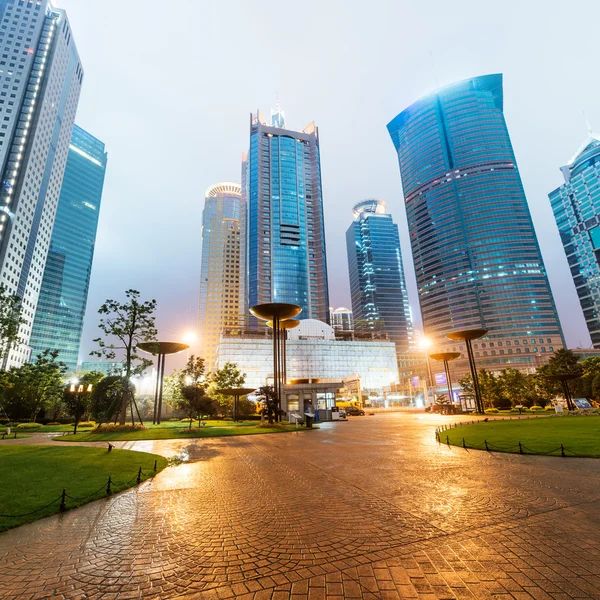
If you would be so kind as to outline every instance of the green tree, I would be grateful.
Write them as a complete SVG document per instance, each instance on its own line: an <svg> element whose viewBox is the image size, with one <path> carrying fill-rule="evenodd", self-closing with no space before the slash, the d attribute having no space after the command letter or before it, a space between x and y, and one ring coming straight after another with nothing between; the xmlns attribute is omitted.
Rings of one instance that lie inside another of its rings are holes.
<svg viewBox="0 0 600 600"><path fill-rule="evenodd" d="M12 380L12 389L14 401L28 416L34 423L40 412L47 409L51 404L63 401L64 383L63 377L67 370L66 364L57 360L59 350L46 350L37 355L35 361L9 371L9 375Z"/></svg>
<svg viewBox="0 0 600 600"><path fill-rule="evenodd" d="M539 388L544 391L544 395L549 398L559 395L563 395L562 383L549 381L543 377L549 375L563 375L578 374L580 377L583 373L582 365L579 362L579 357L570 350L562 348L556 351L550 359L547 364L537 369L536 373ZM567 384L572 392L578 389L579 383L575 380L571 380Z"/></svg>
<svg viewBox="0 0 600 600"><path fill-rule="evenodd" d="M142 342L155 342L157 338L157 331L155 323L156 300L140 302L140 292L130 289L125 292L127 301L123 303L109 299L100 308L98 312L101 316L99 327L107 339L100 337L93 340L98 344L99 349L89 354L110 359L115 359L118 352L123 358L124 377L129 380L132 375L139 375L152 365L152 361L137 354L137 345ZM120 418L120 424L125 423L128 404L135 403L130 386L123 386L124 391L121 403Z"/></svg>
<svg viewBox="0 0 600 600"><path fill-rule="evenodd" d="M173 398L175 407L188 415L189 419L189 429L191 429L192 423L194 416L200 417L206 414L210 415L215 414L217 407L216 403L206 395L205 366L203 357L190 356L184 369L178 372L174 385Z"/></svg>
<svg viewBox="0 0 600 600"><path fill-rule="evenodd" d="M105 377L104 373L97 371L85 372L76 382L67 384L64 394L63 400L65 407L70 415L74 417L75 421L74 426L74 434L76 434L79 423L84 415L88 414L91 408L93 388Z"/></svg>
<svg viewBox="0 0 600 600"><path fill-rule="evenodd" d="M282 414L282 412L279 406L279 399L275 391L273 386L266 385L259 388L258 393L261 399L263 406L260 412L268 417L269 424L274 424L275 418Z"/></svg>
<svg viewBox="0 0 600 600"><path fill-rule="evenodd" d="M246 378L246 374L240 371L236 363L227 361L222 368L214 372L210 376L210 383L209 392L212 397L217 400L222 409L223 414L227 414L231 415L233 411L233 400L231 396L227 396L222 394L218 394L216 390L241 387L245 382Z"/></svg>
<svg viewBox="0 0 600 600"><path fill-rule="evenodd" d="M19 332L20 326L26 322L25 318L22 315L22 300L18 295L12 294L7 291L4 285L0 284L0 360L1 370L5 370L10 350L16 345L20 344Z"/></svg>
<svg viewBox="0 0 600 600"><path fill-rule="evenodd" d="M482 369L478 373L478 377L479 387L483 403L485 408L491 408L494 404L501 396L501 390L496 376L492 372ZM465 396L470 397L474 399L475 395L471 376L468 374L459 379L459 383Z"/></svg>
<svg viewBox="0 0 600 600"><path fill-rule="evenodd" d="M526 404L526 400L531 394L531 381L525 374L518 370L513 368L509 368L502 371L497 379L498 389L500 393L500 398L495 402L494 406L501 408ZM507 402L503 402L506 398Z"/></svg>
<svg viewBox="0 0 600 600"><path fill-rule="evenodd" d="M132 394L134 390L134 386L129 380L122 376L116 375L108 375L99 381L93 388L91 395L90 414L99 423L116 420L120 411L122 399L125 394Z"/></svg>

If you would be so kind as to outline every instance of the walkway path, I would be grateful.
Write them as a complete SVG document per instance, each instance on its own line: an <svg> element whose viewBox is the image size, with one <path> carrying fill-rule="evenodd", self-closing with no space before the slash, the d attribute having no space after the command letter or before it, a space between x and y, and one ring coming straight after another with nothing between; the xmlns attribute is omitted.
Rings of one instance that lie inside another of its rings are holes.
<svg viewBox="0 0 600 600"><path fill-rule="evenodd" d="M401 413L353 418L346 423L327 424L315 432L227 438L123 443L125 447L171 455L185 453L190 461L167 469L139 488L0 535L0 599L58 598L73 599L185 598L301 599L348 598L452 598L537 599L600 598L600 461L492 454L437 445L432 430L453 417Z"/></svg>

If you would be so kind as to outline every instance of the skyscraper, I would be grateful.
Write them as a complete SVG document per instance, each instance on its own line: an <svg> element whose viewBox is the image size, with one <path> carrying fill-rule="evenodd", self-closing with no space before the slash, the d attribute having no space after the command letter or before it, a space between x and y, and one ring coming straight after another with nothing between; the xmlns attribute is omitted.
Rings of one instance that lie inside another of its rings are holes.
<svg viewBox="0 0 600 600"><path fill-rule="evenodd" d="M83 72L66 13L52 7L48 0L0 0L0 136L0 282L9 292L18 294L23 299L23 316L26 321L20 329L21 345L10 352L6 366L22 364L30 358L29 342L63 177L83 76Z"/></svg>
<svg viewBox="0 0 600 600"><path fill-rule="evenodd" d="M330 309L331 325L336 331L353 331L354 329L353 311L344 307L340 307L334 310Z"/></svg>
<svg viewBox="0 0 600 600"><path fill-rule="evenodd" d="M297 304L303 308L299 318L313 318L329 322L329 309L318 128L312 123L299 132L286 128L284 114L278 110L272 114L271 124L266 124L259 110L250 120L250 148L244 160L245 196L247 200L248 228L247 307L262 303L281 302Z"/></svg>
<svg viewBox="0 0 600 600"><path fill-rule="evenodd" d="M245 231L245 204L241 197L241 186L236 183L218 183L206 189L202 228L202 253L198 327L200 334L201 354L209 371L215 368L216 352L223 327L232 327L238 324L244 312L244 295L245 257L243 250Z"/></svg>
<svg viewBox="0 0 600 600"><path fill-rule="evenodd" d="M33 356L48 348L60 350L59 359L66 363L70 370L76 370L86 305L107 160L104 143L76 125L73 132L55 219L30 341Z"/></svg>
<svg viewBox="0 0 600 600"><path fill-rule="evenodd" d="M411 105L390 122L387 127L398 155L425 334L432 338L437 351L458 346L445 338L445 333L473 328L489 329L489 337L475 344L479 366L489 368L508 366L527 369L536 364L536 355L563 346L562 333L503 113L502 75L494 74L465 80L445 87Z"/></svg>
<svg viewBox="0 0 600 600"><path fill-rule="evenodd" d="M561 168L566 183L550 193L549 197L573 278L592 341L595 348L600 348L600 160L600 138L591 134L580 149L567 165Z"/></svg>
<svg viewBox="0 0 600 600"><path fill-rule="evenodd" d="M346 232L347 251L353 316L356 330L380 330L388 334L391 341L395 342L398 355L408 350L412 337L412 323L403 268L398 228L386 210L386 202L376 199L367 199L356 204L353 208L354 221Z"/></svg>

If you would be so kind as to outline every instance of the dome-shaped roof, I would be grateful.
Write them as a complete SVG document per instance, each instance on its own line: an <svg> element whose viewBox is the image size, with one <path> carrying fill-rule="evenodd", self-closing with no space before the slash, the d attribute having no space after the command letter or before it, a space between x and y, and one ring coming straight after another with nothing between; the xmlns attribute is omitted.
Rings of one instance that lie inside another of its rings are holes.
<svg viewBox="0 0 600 600"><path fill-rule="evenodd" d="M300 321L300 326L297 327L288 331L288 339L312 339L331 340L335 339L335 330L331 326L324 322L314 319L305 319Z"/></svg>
<svg viewBox="0 0 600 600"><path fill-rule="evenodd" d="M215 197L219 194L231 194L241 196L241 185L237 183L227 182L221 182L213 185L208 188L205 193L205 198Z"/></svg>

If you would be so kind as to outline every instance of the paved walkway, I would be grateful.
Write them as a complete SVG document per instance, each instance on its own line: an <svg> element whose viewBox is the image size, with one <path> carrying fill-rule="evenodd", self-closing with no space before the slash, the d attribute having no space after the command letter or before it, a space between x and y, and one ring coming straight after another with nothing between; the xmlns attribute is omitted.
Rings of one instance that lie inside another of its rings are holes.
<svg viewBox="0 0 600 600"><path fill-rule="evenodd" d="M0 599L58 598L77 599L182 598L186 600L237 598L249 599L418 598L452 598L537 599L600 598L600 460L490 454L436 445L432 430L453 417L401 414L351 418L347 423L325 424L320 431L230 438L126 443L125 447L171 455L183 453L190 461L169 468L139 488L0 535Z"/></svg>

